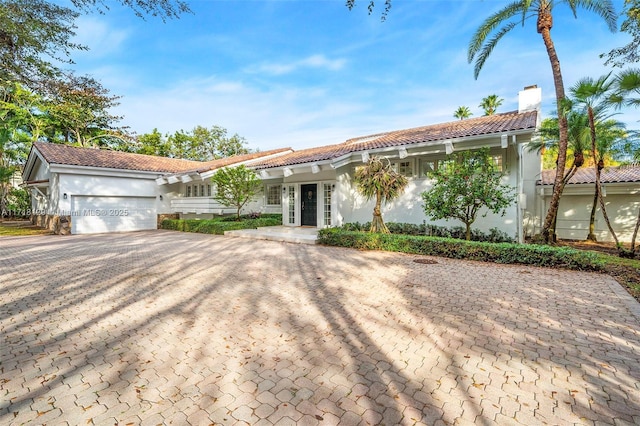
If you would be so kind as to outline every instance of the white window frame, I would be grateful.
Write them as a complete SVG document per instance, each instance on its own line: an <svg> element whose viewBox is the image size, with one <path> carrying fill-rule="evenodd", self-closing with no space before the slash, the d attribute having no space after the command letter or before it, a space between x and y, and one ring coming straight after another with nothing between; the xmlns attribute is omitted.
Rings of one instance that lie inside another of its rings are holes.
<svg viewBox="0 0 640 426"><path fill-rule="evenodd" d="M265 190L265 198L266 196L265 204L268 206L282 206L282 192L283 184L267 184ZM270 191L274 188L276 188L276 196L275 198L270 200ZM272 202L277 197L278 203L272 203Z"/></svg>
<svg viewBox="0 0 640 426"><path fill-rule="evenodd" d="M416 177L415 168L416 163L414 158L406 158L402 159L396 159L392 161L391 162L391 166L393 170L397 172L410 179ZM403 163L409 163L409 168L411 172L410 176L405 173L400 172L400 164Z"/></svg>

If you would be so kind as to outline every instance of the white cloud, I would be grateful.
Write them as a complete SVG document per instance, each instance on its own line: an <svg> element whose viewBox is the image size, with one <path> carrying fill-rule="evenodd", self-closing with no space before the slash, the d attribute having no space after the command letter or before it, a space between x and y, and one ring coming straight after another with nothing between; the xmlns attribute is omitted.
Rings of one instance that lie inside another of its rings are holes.
<svg viewBox="0 0 640 426"><path fill-rule="evenodd" d="M347 61L344 59L328 59L325 55L315 54L297 61L281 63L265 63L245 69L249 73L264 73L272 75L282 75L292 73L302 69L322 69L332 71L337 71L343 68Z"/></svg>
<svg viewBox="0 0 640 426"><path fill-rule="evenodd" d="M73 56L80 58L84 56L88 56L94 59L96 58L107 57L120 50L129 37L132 32L128 29L111 27L104 19L99 19L89 16L82 16L76 20L77 28L75 42L89 47L89 52L79 52Z"/></svg>
<svg viewBox="0 0 640 426"><path fill-rule="evenodd" d="M186 80L164 89L146 91L124 98L117 112L126 116L123 123L139 133L146 133L157 127L161 132L171 132L181 129L187 130L199 125L207 126L218 125L225 127L231 134L237 133L247 139L251 147L264 150L287 146L297 149L307 147L341 142L364 131L351 123L351 118L365 111L368 106L345 99L334 99L322 89L307 89L282 86L273 86L265 90L250 86L237 81L227 81L214 78Z"/></svg>

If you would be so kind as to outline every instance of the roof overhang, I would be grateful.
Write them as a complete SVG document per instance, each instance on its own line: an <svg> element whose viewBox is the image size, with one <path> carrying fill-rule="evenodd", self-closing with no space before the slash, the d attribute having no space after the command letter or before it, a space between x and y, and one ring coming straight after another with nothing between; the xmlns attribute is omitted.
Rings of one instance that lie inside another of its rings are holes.
<svg viewBox="0 0 640 426"><path fill-rule="evenodd" d="M390 147L371 149L364 151L356 151L337 158L331 161L331 166L335 169L356 162L366 162L371 155L383 155L392 158L405 158L415 156L439 154L449 155L458 149L469 150L477 149L485 147L497 147L506 148L519 142L517 137L520 135L525 135L533 133L533 128L513 131L503 132L478 136L432 141L401 145Z"/></svg>
<svg viewBox="0 0 640 426"><path fill-rule="evenodd" d="M69 165L51 163L50 168L51 172L66 174L77 174L93 176L105 176L129 178L148 179L156 179L161 172L132 170L111 168L107 168L87 166Z"/></svg>
<svg viewBox="0 0 640 426"><path fill-rule="evenodd" d="M19 186L21 186L29 188L36 187L48 187L51 180L47 179L42 179L44 180L25 181Z"/></svg>
<svg viewBox="0 0 640 426"><path fill-rule="evenodd" d="M607 182L601 184L603 192L603 196L612 195L640 195L640 189L639 182ZM565 184L563 191L563 195L584 195L593 196L595 183L581 183L577 184L573 183ZM542 197L548 197L552 195L553 191L553 184L543 184L539 182L536 185L538 195Z"/></svg>
<svg viewBox="0 0 640 426"><path fill-rule="evenodd" d="M183 172L170 174L166 174L156 179L156 183L159 185L170 184L180 182L185 183L190 182L195 180L202 181L209 179L219 170L231 167L237 167L241 165L245 165L251 168L250 164L253 162L267 160L276 157L294 152L291 148L284 151L247 160L235 162L224 166L206 170L194 170Z"/></svg>

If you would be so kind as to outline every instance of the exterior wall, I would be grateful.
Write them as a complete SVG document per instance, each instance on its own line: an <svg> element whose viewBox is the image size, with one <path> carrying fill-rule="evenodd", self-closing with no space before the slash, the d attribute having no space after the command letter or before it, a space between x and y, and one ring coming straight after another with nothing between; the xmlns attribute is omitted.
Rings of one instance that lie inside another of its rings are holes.
<svg viewBox="0 0 640 426"><path fill-rule="evenodd" d="M536 182L539 180L542 168L542 162L540 153L536 151L532 152L528 152L528 142L519 145L519 155L521 159L519 168L521 168L520 177L522 184L520 192L523 194L520 204L522 210L523 233L522 237L526 238L535 234L537 224L544 220L544 216L540 217L540 212L537 208L537 201Z"/></svg>
<svg viewBox="0 0 640 426"><path fill-rule="evenodd" d="M72 211L74 207L72 204L72 196L80 195L89 196L115 196L138 197L156 197L156 208L158 208L159 200L159 188L155 181L153 176L146 178L118 177L107 176L58 173L59 181L58 185L52 185L52 200L58 200L58 206L51 206L57 211ZM67 199L64 198L64 194L67 194ZM57 188L58 194L54 194Z"/></svg>
<svg viewBox="0 0 640 426"><path fill-rule="evenodd" d="M208 192L207 185L212 185L205 181L195 181L187 183L176 183L174 189L170 194L170 210L175 213L179 213L182 218L210 219L218 215L235 214L236 210L234 206L229 207L225 206L214 199L215 191L215 187L211 188L212 196L187 196L187 185L192 187L191 194L193 194L193 186L197 185L200 192L200 185L204 185L206 195ZM267 185L282 185L282 179L273 179L269 180L265 180L261 193L247 203L241 210L241 214L248 214L253 212L266 213L282 213L282 209L281 205L267 205L267 196L266 191Z"/></svg>
<svg viewBox="0 0 640 426"><path fill-rule="evenodd" d="M155 205L156 213L170 213L170 203L171 187L160 188L155 182L155 176L151 174L147 176L128 177L106 176L95 170L83 171L72 171L62 170L56 171L47 165L39 162L31 176L32 180L49 180L48 187L40 189L45 193L46 197L42 197L37 191L33 190L32 204L34 211L32 222L49 229L58 234L66 234L71 233L74 217L83 213L74 211L75 207L73 203L74 196L93 196L150 197L155 199ZM161 195L164 200L159 200Z"/></svg>
<svg viewBox="0 0 640 426"><path fill-rule="evenodd" d="M509 207L504 216L492 214L482 217L483 211L479 213L478 218L471 228L486 232L493 228L497 228L518 240L518 224L522 222L524 217L532 217L535 206L535 180L540 172L540 163L538 154L521 153L522 148L520 144L505 149L497 148L492 149L491 154L502 154L505 167L505 175L503 182L509 184L519 193L523 193L514 204ZM382 209L383 219L387 222L398 222L419 224L424 222L440 226L452 227L465 225L457 220L431 220L424 212L421 193L432 188L432 181L416 171L413 177L409 178L409 185L401 197L393 202L383 205ZM340 168L336 171L338 184L336 190L337 214L336 225L352 222L369 222L372 218L374 201L366 201L357 191L353 179L355 168L364 163L355 163ZM418 170L420 160L445 159L444 154L420 156L413 169ZM520 157L524 163L521 166Z"/></svg>
<svg viewBox="0 0 640 426"><path fill-rule="evenodd" d="M593 200L594 185L589 183L584 185L567 185L560 200L556 230L558 237L562 239L585 240L589 231L589 221ZM615 232L621 242L630 242L640 208L640 183L623 183L619 184L603 184L606 195L604 199L610 221ZM598 241L613 241L599 206L596 211L595 231ZM551 195L551 188L544 188L545 195L541 203L541 215L545 214L549 207Z"/></svg>

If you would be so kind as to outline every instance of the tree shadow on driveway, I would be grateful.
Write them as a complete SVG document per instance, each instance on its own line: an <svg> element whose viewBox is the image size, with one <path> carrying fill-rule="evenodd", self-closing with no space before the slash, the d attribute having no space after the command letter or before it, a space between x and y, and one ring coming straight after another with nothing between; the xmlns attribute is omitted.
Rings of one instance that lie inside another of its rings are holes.
<svg viewBox="0 0 640 426"><path fill-rule="evenodd" d="M637 320L612 293L607 276L439 259L432 265L414 263L415 256L237 239L169 231L92 236L48 237L0 246L0 328L3 340L0 352L1 421L9 423L92 423L271 424L288 421L303 424L329 424L544 423L558 424L621 421L638 422L639 340Z"/></svg>

